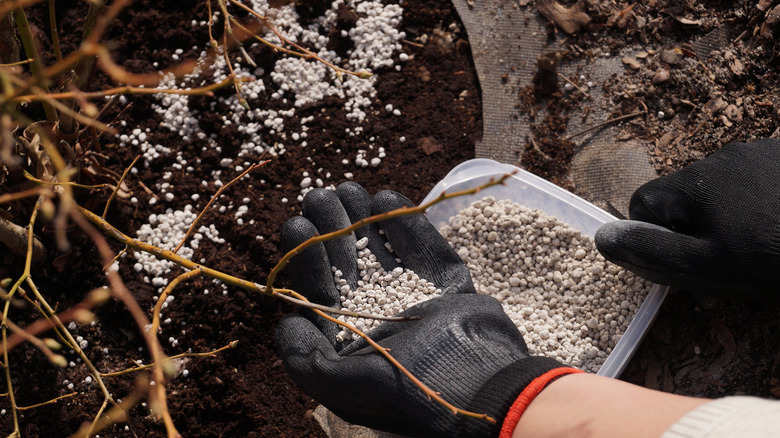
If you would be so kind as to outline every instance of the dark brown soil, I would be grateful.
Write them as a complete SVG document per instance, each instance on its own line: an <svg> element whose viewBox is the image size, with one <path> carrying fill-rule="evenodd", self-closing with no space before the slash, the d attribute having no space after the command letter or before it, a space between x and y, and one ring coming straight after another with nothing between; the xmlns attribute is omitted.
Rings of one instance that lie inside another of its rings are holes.
<svg viewBox="0 0 780 438"><path fill-rule="evenodd" d="M208 266L261 284L279 257L277 232L287 218L301 211L297 199L302 172L330 171L336 184L347 171L372 192L387 188L401 192L417 203L455 165L474 156L474 142L482 137L480 97L466 36L448 0L405 0L403 29L408 35L403 50L413 56L400 71L380 71L376 111L370 114L361 137L347 137L344 131L355 125L344 118L343 102L332 98L310 105L286 122L290 128L299 125L299 117L314 116L307 143L323 147L292 148L227 191L219 205L242 205L245 197L251 198L244 225L238 225L232 214L206 213L202 223L215 225L226 242L220 246L204 240L195 257L205 259ZM324 436L310 415L316 403L298 390L285 373L273 345L273 329L279 317L293 308L231 287L226 295L208 279L196 279L176 288L176 299L164 315L172 320L161 338L168 354L211 351L238 339L238 346L208 358L191 358L185 365L190 375L178 377L168 385L168 404L177 428L185 437ZM651 115L620 124L626 138L645 140L657 170L666 174L710 153L729 140L747 140L772 135L778 127L778 59L774 43L758 34L701 62L681 49L681 59L650 52L633 75L601 85L614 91L615 116L635 111L643 101ZM733 394L780 395L780 310L775 306L714 301L678 290L667 298L654 325L622 378L633 383L682 394L714 397ZM678 48L728 22L734 26L727 37L734 39L744 30L756 2L646 2L630 8L625 3L590 0L586 9L594 19L588 30L571 39L590 57L596 52L616 53L625 46L649 44ZM220 117L224 107L209 111L211 97L192 98L191 107L201 110L201 128L217 135L224 153L202 152L203 142L183 143L178 136L153 128L153 141L181 151L188 161L202 160L195 173L175 170L173 157L160 159L127 180L137 204L117 198L107 220L131 236L154 213L183 208L195 192L206 200L217 190L213 184L202 186L223 156L234 157L239 144L235 126L226 126ZM73 381L76 394L57 403L22 411L21 428L23 437L66 437L94 418L103 400L97 386L83 383L89 372L81 362L62 370L52 367L38 350L24 345L10 354L12 380L18 404L27 407L71 392L66 385ZM138 0L107 31L116 62L133 72L148 72L171 65L173 50L184 48L183 58L193 58L209 43L206 31L191 31L190 21L206 19L205 3ZM106 282L91 241L75 229L70 235L73 250L58 253L48 226L38 229L49 250L49 262L32 273L40 290L61 310L81 300L89 290ZM558 138L569 115L566 99L577 99L577 93L529 89L517 98L527 110L550 105L535 127L536 138L544 138L523 156L523 165L567 188L576 190L566 176L573 145ZM73 330L88 341L88 356L102 372L132 367L132 360L149 361L137 328L124 307L115 301L97 310L97 324ZM101 436L132 437L165 436L164 426L143 405L131 410L129 420L104 431ZM134 96L129 107L116 106L106 115L131 127L156 128L160 120L151 108L154 98ZM58 7L57 20L65 53L77 46L87 3ZM128 256L121 264L120 274L142 307L151 314L156 289L143 281ZM140 151L120 148L111 138L103 137L90 145L106 154L105 165L120 174ZM46 63L52 63L45 3L28 10ZM380 167L362 168L341 164L371 143L388 151ZM146 187L153 187L169 171L176 199L173 203L150 205ZM133 375L105 378L115 398L127 397L135 383ZM80 195L81 204L100 212L108 194L98 191ZM21 260L4 253L0 278L19 275ZM268 67L279 55L257 46L249 52L261 66ZM0 429L7 433L13 430L7 397L0 399ZM12 309L10 318L21 325L37 317L29 305ZM328 1L304 2L297 9L306 16L316 15ZM650 76L667 67L673 80L647 87ZM97 71L88 83L91 90L106 87L110 81ZM388 103L405 110L401 118L380 110ZM329 40L336 51L347 49L336 33ZM26 210L17 202L14 219L23 224ZM716 99L721 95L737 108L728 111ZM254 108L270 104L262 97L249 102ZM27 113L40 119L40 108L31 105ZM349 27L352 19L345 13L339 25ZM164 340L173 335L180 342L174 348ZM228 88L216 94L224 96L234 92ZM223 175L238 174L232 166ZM697 26L681 19L702 21ZM550 24L551 38L558 31Z"/></svg>
<svg viewBox="0 0 780 438"><path fill-rule="evenodd" d="M299 183L304 170L314 174L320 167L333 174L330 182L339 183L347 171L371 192L393 188L418 203L453 166L474 156L474 141L481 137L481 111L479 93L468 44L451 5L444 0L406 0L402 28L408 34L404 49L411 57L402 70L379 71L376 111L368 116L362 137L350 138L343 133L355 124L345 119L342 102L332 98L306 107L286 123L294 127L302 116L316 115L309 129L308 143L319 147L292 148L228 190L217 205L242 205L245 197L251 198L244 225L237 225L232 214L219 215L214 208L201 220L216 226L225 244L203 243L194 258L205 258L207 266L262 284L280 256L277 235L283 221L300 212ZM191 358L185 365L190 375L178 377L168 385L169 408L179 432L188 437L279 437L324 436L310 413L317 403L299 391L286 374L273 346L274 325L281 315L294 309L272 299L231 287L225 295L209 279L195 279L176 289L176 300L164 314L173 321L160 336L167 354L209 351L239 340L238 346L208 358ZM200 121L203 131L219 133L223 153L201 151L201 142L183 143L178 135L152 130L153 141L183 150L188 162L202 161L195 173L175 170L172 157L157 160L127 181L138 204L119 198L112 205L107 220L131 236L154 213L163 213L165 208L182 209L196 192L208 200L217 187L200 185L219 164L221 156L236 156L236 127L223 125L219 109L204 113ZM66 380L75 384L76 395L54 404L22 411L21 428L24 437L67 436L95 417L103 400L97 385L82 383L89 372L82 363L65 369L53 368L39 351L26 345L11 352L11 373L18 404L26 406L69 393ZM205 8L195 11L187 1L135 1L108 31L115 60L133 72L146 72L169 65L174 49L208 45L207 33L190 31L190 20L205 18ZM44 294L63 309L81 300L90 289L103 285L105 277L91 241L75 230L70 236L74 248L66 254L55 253L53 240L44 239L60 269L48 265L32 274ZM114 301L98 310L95 326L82 326L72 332L89 340L88 356L102 372L132 367L132 359L150 363L137 328L122 305ZM140 406L132 410L129 421L110 428L100 436L133 437L165 436L164 425L150 417L148 407ZM134 96L118 118L131 127L154 128L160 121L151 108L154 98ZM121 276L144 310L152 311L156 290L132 269L132 257L126 257L120 267ZM86 7L58 8L59 21L64 52L74 49ZM108 135L97 144L108 157L104 164L120 173L140 151L119 148ZM150 196L140 184L152 187L170 170L177 200L173 203L149 205ZM369 138L374 148L384 147L387 154L379 167L358 168L352 163L358 149L368 149ZM115 398L127 397L135 383L133 375L104 378ZM108 193L96 191L80 197L82 203L100 212ZM418 37L435 33L450 35L454 44L418 43ZM46 29L45 3L30 10L31 20L41 29ZM250 51L254 59L268 62L278 56L258 46ZM20 323L35 316L29 308L14 310L11 318ZM89 85L94 89L108 83L104 74L96 72ZM0 418L0 428L7 433L13 429L9 412ZM388 102L405 111L400 118L383 110ZM195 108L207 110L210 97L193 98ZM40 31L42 51L50 54L47 32ZM174 335L180 344L173 348L165 340ZM8 399L2 398L0 408L10 410ZM267 103L258 98L249 105L260 107ZM318 13L301 5L299 13ZM198 52L186 50L183 57L195 57ZM18 267L20 261L7 259L10 265ZM228 95L232 89L218 91L218 95ZM230 167L224 174L239 174ZM117 116L119 107L108 113ZM351 165L340 163L346 157Z"/></svg>

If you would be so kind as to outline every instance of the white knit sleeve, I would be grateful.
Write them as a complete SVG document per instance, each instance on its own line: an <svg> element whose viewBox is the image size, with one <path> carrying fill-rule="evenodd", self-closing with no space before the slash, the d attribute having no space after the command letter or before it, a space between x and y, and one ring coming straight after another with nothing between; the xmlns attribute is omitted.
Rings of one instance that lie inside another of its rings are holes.
<svg viewBox="0 0 780 438"><path fill-rule="evenodd" d="M780 434L780 400L771 400L754 397L734 396L719 399L706 403L691 411L677 421L663 434L661 438L696 438L700 437L715 438L740 436L753 438L776 437Z"/></svg>

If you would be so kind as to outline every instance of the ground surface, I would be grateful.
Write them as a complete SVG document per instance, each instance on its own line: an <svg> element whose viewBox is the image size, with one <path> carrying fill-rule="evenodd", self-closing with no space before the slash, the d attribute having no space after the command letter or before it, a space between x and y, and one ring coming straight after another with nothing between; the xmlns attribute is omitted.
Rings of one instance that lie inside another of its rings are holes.
<svg viewBox="0 0 780 438"><path fill-rule="evenodd" d="M195 256L205 258L213 267L261 284L279 257L278 231L285 220L298 212L301 175L321 167L334 175L327 183L343 182L345 171L372 192L388 188L402 192L417 203L455 165L474 156L474 141L481 136L481 112L478 88L465 37L451 6L445 1L405 1L402 27L408 34L404 49L411 57L402 70L379 71L375 111L364 124L364 134L355 141L346 137L345 128L357 126L345 118L342 101L330 99L306 106L296 117L315 116L309 127L307 148L288 148L287 152L252 174L247 181L227 191L220 205L243 205L246 197L251 199L244 226L237 226L233 214L221 215L214 209L202 220L216 226L225 244L204 243ZM213 350L237 339L240 346L210 358L193 359L185 365L190 375L177 377L169 386L169 408L179 431L186 437L324 436L308 412L317 405L298 390L285 373L273 346L273 330L279 317L293 308L232 288L225 294L209 280L201 279L185 285L164 315L173 321L160 339L176 336L178 346L167 345L167 353ZM131 235L154 213L162 213L167 208L181 209L195 192L207 200L217 188L201 186L201 180L210 180L209 171L221 169L220 158L236 154L235 125L226 126L215 112L201 117L203 131L218 133L223 152L200 153L202 144L185 144L177 134L154 131L154 141L175 148L183 148L185 160L202 159L197 172L190 173L172 168L173 158L157 160L128 182L138 204L123 199L113 204L107 220ZM67 436L95 415L103 399L95 386L82 383L88 372L82 364L60 371L51 367L40 353L25 346L13 352L11 360L19 405L31 405L69 392L66 380L74 383L78 396L44 407L26 411L21 419L23 436ZM137 1L120 18L122 26L112 27L109 36L115 44L116 59L133 71L153 71L152 61L166 67L176 48L185 48L184 57L198 54L185 50L193 45L206 46L208 38L205 27L191 32L190 20L206 18L206 11L193 11L190 5L175 1L159 2ZM143 345L126 310L117 303L99 309L97 325L77 329L74 333L89 340L88 355L101 370L121 369L146 356L136 349ZM34 275L62 307L78 302L83 294L104 281L92 244L82 236L74 236L74 249L59 259L65 267L61 273L49 265ZM101 436L163 436L163 425L152 420L144 406L134 410L126 431L123 424L104 432ZM153 97L129 98L133 105L119 118L131 126L156 128L160 118L152 111ZM119 272L144 309L152 309L157 288L143 282L129 257ZM177 202L149 205L150 196L139 183L153 188L165 171L171 171ZM119 148L113 140L103 143L112 168L123 169L139 152L138 148ZM360 168L353 163L358 149L368 149L369 138L374 148L384 147L387 154L379 167ZM76 8L60 15L60 35L72 34L82 24L84 11ZM131 391L133 376L106 378L112 394L120 398ZM432 36L435 30L447 40L444 44L415 42L422 35ZM95 208L106 199L102 193L80 199ZM388 102L405 111L400 118L383 109ZM0 430L12 431L9 414L0 418ZM259 60L276 55L257 47L253 55ZM38 8L30 14L39 25L45 17ZM196 99L193 105L207 107L209 98ZM64 47L71 47L76 38L64 40ZM260 107L266 103L259 99L249 104ZM0 400L0 407L8 410L7 400ZM300 6L301 15L313 13ZM229 95L234 90L226 89L220 95ZM297 118L286 121L295 127ZM105 81L99 73L94 81ZM232 168L224 173L238 175Z"/></svg>
<svg viewBox="0 0 780 438"><path fill-rule="evenodd" d="M369 115L358 138L347 137L344 130L355 125L345 118L340 100L332 98L305 107L296 117L315 116L309 125L308 148L292 148L226 192L221 205L249 203L244 225L237 225L234 215L209 211L203 221L216 226L225 244L203 243L195 254L213 267L261 284L279 256L277 233L284 220L300 211L298 197L302 172L314 173L319 166L334 175L326 184L342 182L345 171L371 191L392 187L418 202L449 169L474 155L474 142L482 136L479 90L469 53L469 45L451 5L445 0L405 0L402 29L408 33L403 51L414 56L399 70L380 71L375 111ZM162 340L175 335L178 345L165 344L167 353L208 351L238 340L239 346L210 358L195 358L186 363L187 377L181 375L169 385L169 406L179 431L187 437L240 436L323 436L309 414L315 403L295 387L282 368L272 342L274 324L290 307L231 288L225 293L210 281L198 279L181 286L164 316L173 320L163 331ZM778 125L778 60L772 40L752 33L703 65L684 49L661 58L660 51L626 63L641 65L629 81L599 84L615 93L615 116L631 113L645 105L655 117L636 119L622 125L626 135L646 141L658 172L666 174L717 149L724 142L772 135ZM680 291L667 298L655 323L623 377L632 382L681 394L715 396L739 393L767 396L780 387L779 307L711 301ZM594 20L587 29L571 39L586 51L613 51L651 39L665 39L671 48L730 23L729 40L746 30L754 2L689 6L680 2L652 2L637 6L591 1L585 7ZM238 147L236 125L225 125L219 109L203 112L202 130L218 134L223 152L201 152L202 143L183 143L178 135L154 129L154 141L181 150L188 161L202 158L197 173L175 169L173 158L156 161L127 182L138 203L121 198L114 203L107 220L131 236L154 213L183 208L193 193L207 199L216 190L209 172L221 169L221 156L232 156ZM75 383L76 396L52 405L24 411L20 426L24 436L67 436L95 415L103 399L94 386L83 382L88 373L82 364L62 370L53 369L36 349L22 346L11 355L13 381L20 405L31 405L69 392L68 382ZM190 21L205 19L206 12L175 1L153 2L136 1L109 32L117 62L134 71L147 72L170 64L175 49L184 48L183 57L198 55L188 47L207 45L205 27L193 32ZM61 254L52 249L51 262L34 274L41 289L63 308L80 300L87 291L104 283L101 265L89 240L74 232L72 252ZM101 370L117 370L144 356L137 330L121 304L110 304L97 311L98 323L74 330L89 341L88 355ZM522 163L575 191L566 177L570 144L547 141L539 146L553 161L528 153ZM162 436L164 431L143 406L133 410L129 422L106 431L101 436ZM117 117L131 126L154 128L161 122L152 109L154 98L131 98L132 106ZM157 289L144 282L127 258L119 272L144 309L152 309ZM77 7L57 12L64 49L74 48L85 11ZM120 173L140 151L106 140L101 144L109 158L105 164ZM142 185L153 188L170 171L175 201L150 205L151 196ZM354 166L355 153L371 145L388 151L379 168ZM121 398L130 391L134 380L128 376L105 378L113 394ZM46 15L41 7L30 12L47 51ZM97 192L81 198L81 203L98 210L107 196ZM555 124L565 120L566 96L552 95L564 117L545 126L554 136ZM16 272L19 262L6 255L0 277ZM647 85L659 69L668 69L673 80ZM262 64L277 55L257 47L251 54ZM314 15L325 1L297 8L304 15ZM383 110L388 102L404 111L400 118ZM210 109L206 97L191 100L193 107ZM0 417L2 431L11 431L10 416ZM105 76L94 75L92 88L105 86ZM518 105L528 105L527 94L518 93ZM269 103L261 97L249 103L259 107ZM291 129L299 120L285 120ZM548 105L542 98L531 105ZM559 31L550 23L550 35ZM225 174L239 173L233 166ZM43 229L44 240L54 247ZM9 409L4 398L0 408Z"/></svg>

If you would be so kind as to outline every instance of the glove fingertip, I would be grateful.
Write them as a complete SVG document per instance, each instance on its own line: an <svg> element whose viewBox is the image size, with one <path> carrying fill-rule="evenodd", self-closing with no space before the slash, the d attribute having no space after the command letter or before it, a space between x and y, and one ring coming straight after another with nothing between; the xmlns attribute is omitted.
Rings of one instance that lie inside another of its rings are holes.
<svg viewBox="0 0 780 438"><path fill-rule="evenodd" d="M678 173L655 179L639 187L631 197L629 205L629 216L631 220L647 222L682 232L690 233L695 229L698 205L687 194L687 187L690 183L686 173Z"/></svg>
<svg viewBox="0 0 780 438"><path fill-rule="evenodd" d="M673 233L672 231L657 225L633 220L621 220L602 225L595 234L594 239L598 251L609 261L619 264L638 262L647 255L647 251L654 243L647 239L646 230L651 229L661 233Z"/></svg>
<svg viewBox="0 0 780 438"><path fill-rule="evenodd" d="M309 217L309 211L313 208L319 209L323 206L333 206L333 202L338 200L333 191L322 188L314 188L305 194L302 204L303 215Z"/></svg>
<svg viewBox="0 0 780 438"><path fill-rule="evenodd" d="M360 185L354 182L349 181L339 185L335 191L337 196L344 208L351 222L356 222L371 215L371 204L372 200L370 194Z"/></svg>
<svg viewBox="0 0 780 438"><path fill-rule="evenodd" d="M373 201L373 213L376 214L385 213L403 207L413 207L414 203L405 196L397 192L389 190L382 190L375 195Z"/></svg>
<svg viewBox="0 0 780 438"><path fill-rule="evenodd" d="M317 233L317 229L309 220L302 216L294 216L284 223L280 232L280 238L281 250L286 253L296 247L301 243L316 235Z"/></svg>

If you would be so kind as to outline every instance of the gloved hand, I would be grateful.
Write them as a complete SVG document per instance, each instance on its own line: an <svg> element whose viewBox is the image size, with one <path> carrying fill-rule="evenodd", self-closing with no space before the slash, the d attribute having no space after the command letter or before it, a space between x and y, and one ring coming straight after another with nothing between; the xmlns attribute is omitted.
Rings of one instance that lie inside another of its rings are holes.
<svg viewBox="0 0 780 438"><path fill-rule="evenodd" d="M494 417L499 422L493 425L485 421L455 415L437 402L431 400L392 364L361 339L342 345L335 340L338 327L307 311L286 316L277 327L276 340L288 373L303 390L345 420L377 429L414 436L497 436L510 407L513 414L505 425L510 435L522 410L547 383L562 375L579 372L548 358L529 357L526 345L517 329L494 298L476 294L467 268L425 216L419 214L389 220L358 230L358 238L369 235L369 247L386 269L397 267L396 256L408 268L437 285L445 294L405 310L401 315L421 317L414 321L386 322L369 332L369 336L386 349L415 376L455 406ZM332 231L369 215L413 205L408 199L394 192L382 191L373 199L356 183L344 183L334 192L319 190L310 191L304 199L304 216L290 219L282 229L282 250L289 250L314 234ZM340 306L338 291L334 287L331 265L337 266L351 282L357 278L355 237L350 236L311 247L293 259L289 268L293 287L313 301L332 306ZM384 247L385 236L396 254L389 253ZM516 403L521 392L525 397Z"/></svg>
<svg viewBox="0 0 780 438"><path fill-rule="evenodd" d="M687 288L709 295L753 300L780 298L780 283L775 276L780 263L780 139L764 139L749 143L730 143L708 157L677 172L651 181L637 189L629 203L630 220L606 224L595 234L596 245L605 258L654 282Z"/></svg>

